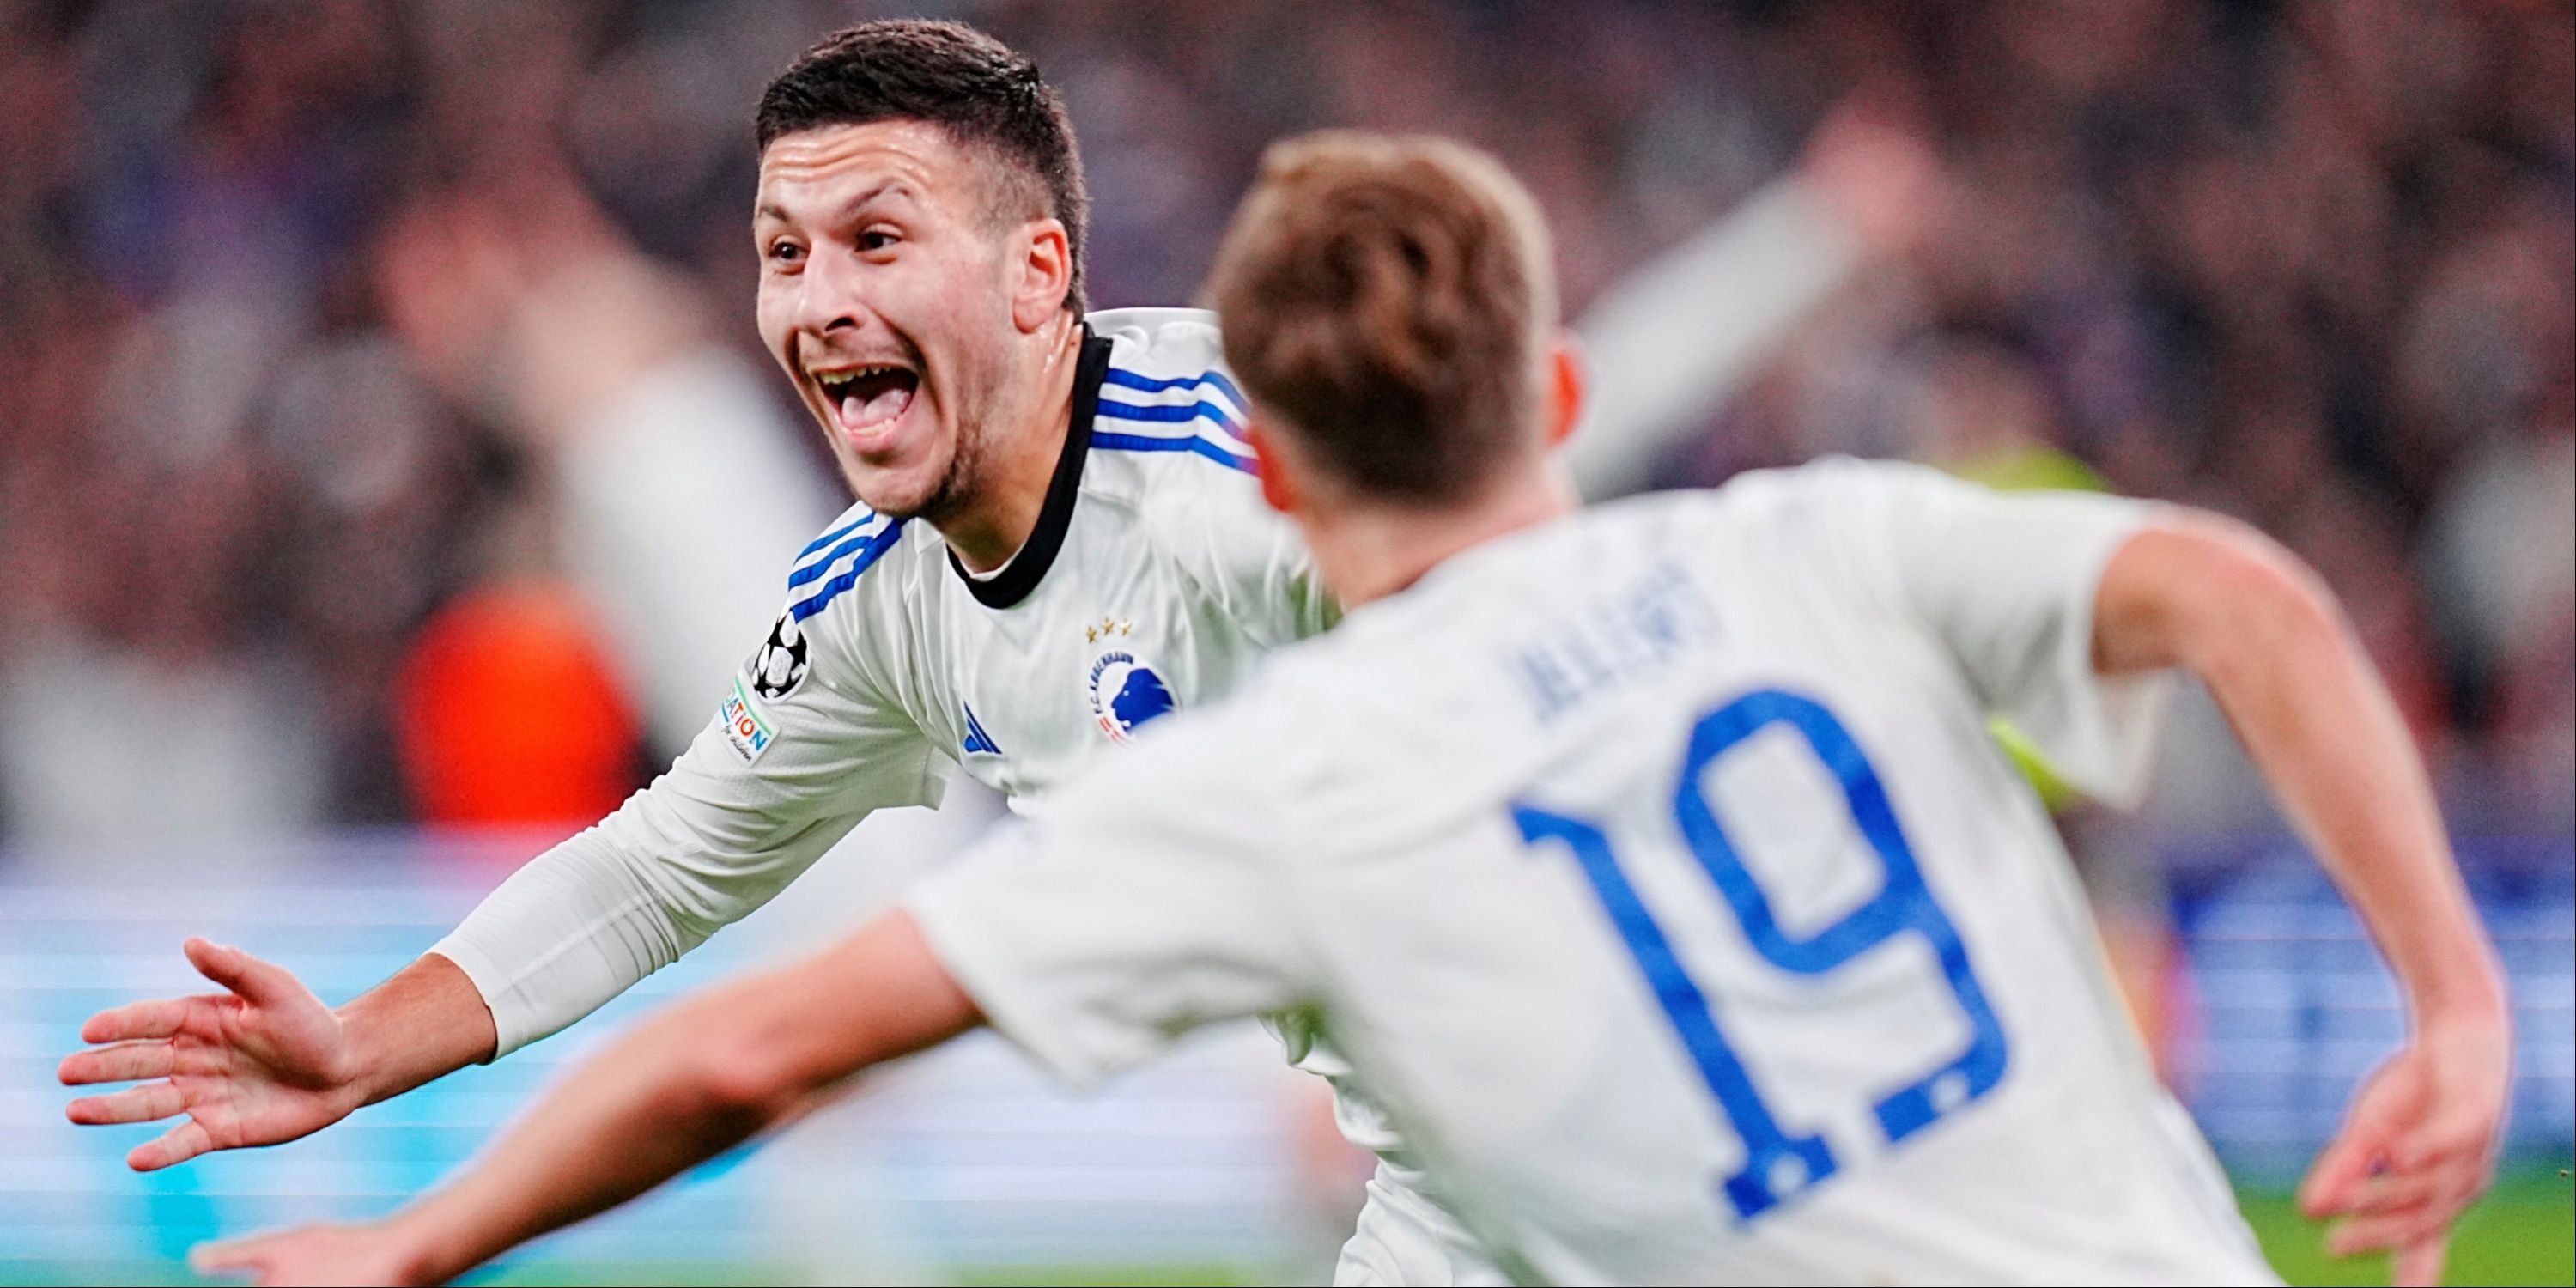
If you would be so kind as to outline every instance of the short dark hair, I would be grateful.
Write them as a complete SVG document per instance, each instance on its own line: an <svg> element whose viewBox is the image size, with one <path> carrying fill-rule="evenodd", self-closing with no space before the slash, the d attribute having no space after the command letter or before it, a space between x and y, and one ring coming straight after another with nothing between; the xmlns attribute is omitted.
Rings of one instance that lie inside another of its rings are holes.
<svg viewBox="0 0 2576 1288"><path fill-rule="evenodd" d="M808 50L764 89L755 117L756 139L761 151L783 135L816 128L910 119L943 127L960 145L983 150L1021 182L1010 183L1004 198L1022 207L1007 213L1047 214L1065 227L1071 271L1065 306L1076 313L1084 311L1083 257L1088 205L1081 163L1070 118L1057 92L1042 79L1034 62L974 27L946 20L885 20L867 22L833 33Z"/></svg>
<svg viewBox="0 0 2576 1288"><path fill-rule="evenodd" d="M1489 155L1444 139L1328 130L1273 145L1221 245L1208 291L1220 315L1226 357L1258 408L1287 422L1279 431L1313 454L1317 464L1371 500L1436 506L1470 498L1512 452L1541 433L1543 356L1556 327L1555 285L1545 226L1528 192Z"/></svg>

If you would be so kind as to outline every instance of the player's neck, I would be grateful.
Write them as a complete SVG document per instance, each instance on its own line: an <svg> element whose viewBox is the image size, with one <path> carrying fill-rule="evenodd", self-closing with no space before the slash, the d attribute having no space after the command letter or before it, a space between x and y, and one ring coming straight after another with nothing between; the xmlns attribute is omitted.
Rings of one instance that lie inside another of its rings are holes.
<svg viewBox="0 0 2576 1288"><path fill-rule="evenodd" d="M957 513L938 517L933 524L967 570L986 574L1008 563L1035 531L1069 431L1076 380L1085 335L1080 319L1069 314L1051 325L1046 349L1024 386L1025 396L1007 402L997 424L985 426L984 455L972 502Z"/></svg>
<svg viewBox="0 0 2576 1288"><path fill-rule="evenodd" d="M1325 514L1298 514L1321 578L1346 610L1404 591L1441 563L1473 547L1571 515L1581 507L1572 482L1552 460L1540 460L1468 504L1436 510L1338 505Z"/></svg>

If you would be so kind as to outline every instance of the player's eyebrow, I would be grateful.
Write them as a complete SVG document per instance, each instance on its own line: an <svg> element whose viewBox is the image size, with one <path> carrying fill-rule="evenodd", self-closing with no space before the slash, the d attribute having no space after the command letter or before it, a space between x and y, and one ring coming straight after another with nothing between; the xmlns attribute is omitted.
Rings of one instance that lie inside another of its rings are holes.
<svg viewBox="0 0 2576 1288"><path fill-rule="evenodd" d="M906 179L890 177L861 192L842 204L835 212L834 222L847 222L871 204L886 197L914 195ZM793 222L792 217L784 207L773 201L764 201L755 209L755 221Z"/></svg>

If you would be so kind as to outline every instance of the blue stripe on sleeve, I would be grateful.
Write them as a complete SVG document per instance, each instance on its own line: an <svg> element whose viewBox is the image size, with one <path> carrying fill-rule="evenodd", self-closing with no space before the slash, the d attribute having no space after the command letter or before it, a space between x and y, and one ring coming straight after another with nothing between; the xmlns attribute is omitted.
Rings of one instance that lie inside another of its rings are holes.
<svg viewBox="0 0 2576 1288"><path fill-rule="evenodd" d="M1232 451L1204 437L1169 437L1095 432L1091 440L1093 447L1101 449L1143 452L1162 452L1183 451L1195 453L1247 474L1255 473L1253 458Z"/></svg>
<svg viewBox="0 0 2576 1288"><path fill-rule="evenodd" d="M1104 383L1148 393L1157 393L1176 388L1195 389L1204 384L1212 386L1238 408L1249 410L1250 404L1241 392L1222 372L1211 370L1197 376L1158 380L1114 367L1105 370Z"/></svg>
<svg viewBox="0 0 2576 1288"><path fill-rule="evenodd" d="M801 550L795 558L799 561L834 542L863 525L876 516L870 514L842 527L826 533L816 539Z"/></svg>
<svg viewBox="0 0 2576 1288"><path fill-rule="evenodd" d="M855 585L863 573L899 540L904 526L895 521L877 532L850 543L860 549L859 557L845 570L824 583L813 596L792 604L788 610L792 618L800 623L820 612L835 598ZM833 562L828 559L808 571L818 571Z"/></svg>
<svg viewBox="0 0 2576 1288"><path fill-rule="evenodd" d="M790 590L822 577L832 564L853 551L859 550L883 535L882 531L850 538L833 549L822 558L793 571L786 581ZM839 531L848 532L868 521L864 520ZM862 565L874 555L862 556Z"/></svg>
<svg viewBox="0 0 2576 1288"><path fill-rule="evenodd" d="M1207 419L1239 439L1245 431L1227 410L1214 403L1202 400L1189 405L1142 405L1113 401L1103 398L1097 404L1098 415L1117 419L1155 423L1179 423L1197 419Z"/></svg>

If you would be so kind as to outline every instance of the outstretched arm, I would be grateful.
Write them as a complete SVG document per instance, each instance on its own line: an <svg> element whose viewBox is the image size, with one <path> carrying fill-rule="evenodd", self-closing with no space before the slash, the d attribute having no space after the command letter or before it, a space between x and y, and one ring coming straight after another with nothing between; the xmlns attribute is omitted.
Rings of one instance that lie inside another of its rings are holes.
<svg viewBox="0 0 2576 1288"><path fill-rule="evenodd" d="M2337 1138L2318 1159L2299 1195L2310 1216L2343 1218L2328 1243L2337 1255L2388 1249L2399 1282L2438 1282L2449 1223L2487 1185L2510 1072L2509 1020L2500 969L2455 866L2424 768L2397 710L2330 595L2293 556L2251 530L2211 516L2165 520L2128 540L2108 563L2096 596L2096 668L2110 674L2183 666L2202 677L2281 804L2364 922L2405 993L2411 1030L2408 1046L2364 1083Z"/></svg>
<svg viewBox="0 0 2576 1288"><path fill-rule="evenodd" d="M357 1107L401 1093L470 1063L496 1058L572 1023L772 898L873 808L937 800L936 753L897 708L830 683L805 683L761 709L775 734L760 757L743 756L712 721L672 769L606 819L519 868L427 956L333 1014L287 972L228 949L192 945L191 960L230 993L134 1004L92 1018L82 1038L110 1045L74 1054L61 1065L62 1081L76 1085L154 1079L145 1085L76 1101L69 1113L79 1124L124 1123L186 1115L189 1121L128 1157L138 1171L166 1167L210 1150L285 1143L334 1123ZM837 637L808 633L815 666L854 668Z"/></svg>
<svg viewBox="0 0 2576 1288"><path fill-rule="evenodd" d="M812 958L716 989L671 1008L590 1061L525 1115L479 1163L457 1180L375 1225L307 1228L201 1249L195 1261L204 1272L252 1272L262 1284L441 1283L517 1245L628 1200L795 1114L818 1091L873 1065L932 1045L980 1023L979 1011L936 959L910 915L898 910Z"/></svg>

